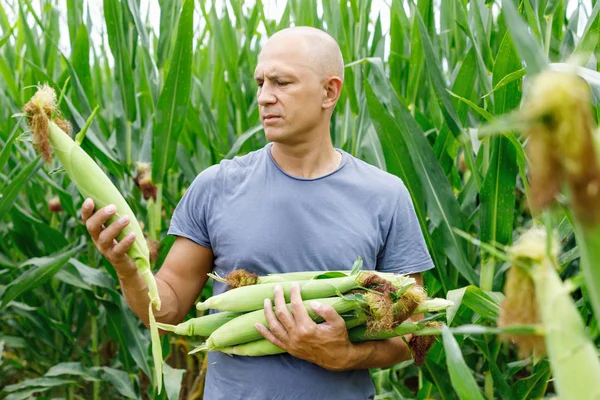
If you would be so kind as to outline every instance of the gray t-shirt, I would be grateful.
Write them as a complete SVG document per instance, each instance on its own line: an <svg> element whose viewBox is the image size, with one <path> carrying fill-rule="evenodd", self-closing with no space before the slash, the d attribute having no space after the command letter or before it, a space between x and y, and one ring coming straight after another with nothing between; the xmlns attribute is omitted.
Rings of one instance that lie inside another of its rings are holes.
<svg viewBox="0 0 600 400"><path fill-rule="evenodd" d="M191 184L175 210L168 234L187 238L212 250L214 254L214 271L223 276L236 269L243 268L258 275L307 270L331 270L350 269L358 256L363 257L363 269L402 273L422 272L433 267L409 194L401 179L366 163L341 150L342 158L340 166L330 174L314 179L297 178L284 172L271 157L269 142L265 147L241 157L223 161L201 172ZM287 354L261 357L230 356L212 351L209 356L204 398L208 400L234 399L255 400L279 399L294 400L361 400L374 398L374 388L368 370L333 372ZM225 284L214 282L214 295L226 290Z"/></svg>

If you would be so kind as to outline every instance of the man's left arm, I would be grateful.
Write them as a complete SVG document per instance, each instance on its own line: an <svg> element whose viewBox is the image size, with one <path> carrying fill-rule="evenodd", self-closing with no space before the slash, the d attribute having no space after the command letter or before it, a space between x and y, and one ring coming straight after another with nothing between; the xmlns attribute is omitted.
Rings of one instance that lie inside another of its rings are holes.
<svg viewBox="0 0 600 400"><path fill-rule="evenodd" d="M290 354L317 364L324 368L337 371L373 368L385 368L411 358L411 351L402 337L359 343L355 344L350 342L344 320L331 306L323 304L310 304L314 311L324 319L323 323L317 324L311 319L303 305L298 285L294 285L291 290L291 313L287 308L281 287L275 287L275 312L269 299L265 300L265 314L269 329L259 323L254 326L270 342L285 350ZM417 284L422 285L421 273L409 275L415 279ZM413 315L410 319L417 321L422 319L423 315ZM406 335L406 340L410 340L410 335Z"/></svg>

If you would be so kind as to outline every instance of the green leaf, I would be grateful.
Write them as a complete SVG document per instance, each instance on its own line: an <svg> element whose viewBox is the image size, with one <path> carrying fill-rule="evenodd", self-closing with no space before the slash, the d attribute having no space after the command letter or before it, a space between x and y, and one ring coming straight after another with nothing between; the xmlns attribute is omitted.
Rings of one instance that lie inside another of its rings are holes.
<svg viewBox="0 0 600 400"><path fill-rule="evenodd" d="M128 398L136 399L138 397L135 392L131 381L127 372L108 367L101 367L102 375L102 379L111 383L117 390L120 394Z"/></svg>
<svg viewBox="0 0 600 400"><path fill-rule="evenodd" d="M552 374L548 360L542 360L535 364L533 374L526 378L520 379L514 384L514 390L517 399L524 400L544 397L547 387Z"/></svg>
<svg viewBox="0 0 600 400"><path fill-rule="evenodd" d="M458 289L452 290L448 292L446 298L455 304L446 310L447 323L451 324L460 306L464 304L468 308L477 313L482 317L492 322L496 321L500 314L500 302L491 295L476 286L472 285Z"/></svg>
<svg viewBox="0 0 600 400"><path fill-rule="evenodd" d="M491 158L480 194L480 225L481 229L480 240L489 243L496 243L507 245L512 244L516 181L516 176L518 171L516 150L513 144L506 137L496 136L491 139ZM506 75L521 70L521 64L508 34L506 34L503 40L496 58L493 71L493 83L500 82ZM496 116L507 113L519 106L521 99L521 88L520 81L515 81L497 90L494 95ZM482 266L480 287L485 290L492 290L495 271L495 257L484 254L482 258Z"/></svg>
<svg viewBox="0 0 600 400"><path fill-rule="evenodd" d="M454 389L461 400L485 400L469 368L466 364L459 346L454 337L445 325L442 329L442 334L444 349L446 356L446 363Z"/></svg>
<svg viewBox="0 0 600 400"><path fill-rule="evenodd" d="M502 0L502 12L506 20L508 29L511 33L512 38L519 54L526 64L529 75L534 75L546 69L548 65L548 61L541 46L529 32L527 24L523 21L513 3L513 0Z"/></svg>
<svg viewBox="0 0 600 400"><path fill-rule="evenodd" d="M99 269L95 269L88 266L73 257L69 262L69 263L75 267L83 280L86 284L103 288L108 289L115 294L117 294L116 289L116 284L114 280L104 271Z"/></svg>
<svg viewBox="0 0 600 400"><path fill-rule="evenodd" d="M104 8L105 20L109 44L113 54L115 65L115 78L118 86L128 122L132 122L136 120L137 109L135 91L135 80L133 79L132 62L125 36L124 28L122 22L122 10L121 3L117 0L104 0Z"/></svg>
<svg viewBox="0 0 600 400"><path fill-rule="evenodd" d="M59 376L66 375L71 375L80 376L87 381L99 381L99 374L95 371L89 369L85 367L79 362L63 362L53 366L48 370L44 376L49 377Z"/></svg>
<svg viewBox="0 0 600 400"><path fill-rule="evenodd" d="M443 75L439 67L440 63L436 59L431 41L427 32L426 28L420 15L417 15L418 25L426 63L428 72L440 104L445 120L449 127L451 132L458 138L462 130L462 125L450 98L447 93L447 89L445 85Z"/></svg>
<svg viewBox="0 0 600 400"><path fill-rule="evenodd" d="M167 396L169 400L175 400L179 399L179 395L182 387L182 383L183 377L186 372L186 369L177 369L171 368L166 362L164 365L164 379L165 389Z"/></svg>
<svg viewBox="0 0 600 400"><path fill-rule="evenodd" d="M12 147L14 142L18 135L17 134L19 130L20 124L16 123L8 139L0 152L0 172L8 160L10 156ZM3 189L0 193L4 192Z"/></svg>
<svg viewBox="0 0 600 400"><path fill-rule="evenodd" d="M16 384L6 386L1 390L8 392L13 392L19 390L31 388L35 387L40 388L44 387L48 388L60 386L67 384L72 384L76 383L76 381L57 378L42 377L40 378L26 379Z"/></svg>
<svg viewBox="0 0 600 400"><path fill-rule="evenodd" d="M258 125L245 132L237 138L235 142L228 153L224 157L224 159L230 159L234 157L239 151L246 141L257 134L263 130L262 125Z"/></svg>
<svg viewBox="0 0 600 400"><path fill-rule="evenodd" d="M32 398L34 394L39 393L45 392L51 389L51 387L44 387L46 388L42 388L28 389L23 391L12 393L5 397L4 396L4 400L21 400L30 399Z"/></svg>
<svg viewBox="0 0 600 400"><path fill-rule="evenodd" d="M92 84L89 55L89 41L87 29L84 24L81 24L77 30L76 39L73 49L71 60L73 68L87 98L89 104L93 109L97 103Z"/></svg>
<svg viewBox="0 0 600 400"><path fill-rule="evenodd" d="M157 65L160 69L168 59L171 48L173 34L176 28L178 13L181 7L181 0L159 0L160 12L160 34L158 42L158 48L157 56L158 58Z"/></svg>
<svg viewBox="0 0 600 400"><path fill-rule="evenodd" d="M402 171L411 171L408 182L401 176L412 195L416 197L414 201L417 214L424 218L425 214L420 202L421 195L425 194L427 209L427 216L435 226L440 228L446 253L456 268L469 282L474 284L477 280L477 276L467 258L461 240L453 233L453 228L462 226L464 222L458 203L446 178L434 154L423 133L414 119L390 88L389 82L383 77L380 69L372 68L370 78L372 82L364 82L367 94L367 101L373 121L385 118L386 126L377 130L388 162L388 154L386 150L390 152L390 163L395 162L388 166L388 171L392 172L392 168ZM431 241L427 236L428 227L422 223L422 228L430 249ZM415 184L414 174L418 175L419 184ZM403 138L405 144L401 145L399 138ZM413 160L409 165L408 160Z"/></svg>
<svg viewBox="0 0 600 400"><path fill-rule="evenodd" d="M175 48L170 63L169 71L165 85L161 93L155 115L155 132L153 143L153 149L152 180L157 184L161 184L166 173L175 158L178 139L184 124L189 99L192 73L191 68L193 52L192 48L194 0L185 0L179 22Z"/></svg>
<svg viewBox="0 0 600 400"><path fill-rule="evenodd" d="M76 247L51 256L31 259L22 264L21 268L29 265L33 265L33 267L24 272L15 280L10 283L2 295L2 302L0 305L0 311L4 309L7 305L10 302L25 292L29 291L43 284L48 280L72 257L81 249Z"/></svg>
<svg viewBox="0 0 600 400"><path fill-rule="evenodd" d="M17 348L25 348L27 345L26 341L22 338L20 337L10 336L6 336L0 335L0 341L2 341L6 347Z"/></svg>
<svg viewBox="0 0 600 400"><path fill-rule="evenodd" d="M148 341L137 328L139 321L137 317L130 311L129 307L121 296L119 296L119 302L114 303L103 302L107 312L107 325L109 334L119 343L122 348L127 350L128 354L132 357L136 364L147 376L151 377L151 371L147 354ZM126 370L129 370L126 365Z"/></svg>
<svg viewBox="0 0 600 400"><path fill-rule="evenodd" d="M32 177L42 165L43 161L39 158L37 158L19 172L18 175L13 178L10 183L4 185L4 186L0 192L0 216L6 215L13 205L25 185Z"/></svg>

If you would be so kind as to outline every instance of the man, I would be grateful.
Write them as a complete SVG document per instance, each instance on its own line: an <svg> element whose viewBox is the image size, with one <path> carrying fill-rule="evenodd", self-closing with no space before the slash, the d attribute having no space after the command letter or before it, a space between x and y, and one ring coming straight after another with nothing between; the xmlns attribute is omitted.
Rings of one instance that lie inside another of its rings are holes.
<svg viewBox="0 0 600 400"><path fill-rule="evenodd" d="M259 57L255 75L260 116L269 145L247 155L224 161L203 171L190 186L175 210L168 233L178 237L156 276L162 304L157 320L173 324L181 321L197 299L211 270L223 276L235 269L243 268L258 274L304 270L348 270L359 255L364 259L364 268L411 274L421 283L420 272L433 267L407 190L400 179L371 166L332 146L330 135L330 120L343 85L344 65L339 47L332 37L314 28L298 27L280 31L268 40ZM255 326L265 338L286 350L289 354L261 357L235 357L210 352L204 399L297 399L301 400L372 399L375 391L367 368L386 367L410 358L410 351L402 338L353 344L349 341L343 320L330 306L313 303L312 308L326 320L323 324L314 324L301 305L299 290L296 286L292 291L293 313L287 312L280 288L275 291L275 313L269 300L265 302L265 312L270 329L260 325ZM148 302L146 284L125 252L134 240L130 236L117 243L115 238L127 221L113 224L104 230L101 225L115 212L107 206L94 214L92 200L85 200L82 214L92 238L102 253L116 268L126 300L135 313L147 324ZM226 291L224 284L214 282L214 295Z"/></svg>

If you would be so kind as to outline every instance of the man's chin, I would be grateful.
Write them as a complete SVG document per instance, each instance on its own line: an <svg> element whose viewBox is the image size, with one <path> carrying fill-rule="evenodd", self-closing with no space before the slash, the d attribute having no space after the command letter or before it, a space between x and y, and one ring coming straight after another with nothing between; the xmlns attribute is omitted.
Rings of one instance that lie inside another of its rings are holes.
<svg viewBox="0 0 600 400"><path fill-rule="evenodd" d="M274 129L270 128L268 128L264 130L265 132L265 136L268 141L278 143L286 143L290 140L289 135L285 133L287 132L282 132L279 130Z"/></svg>

